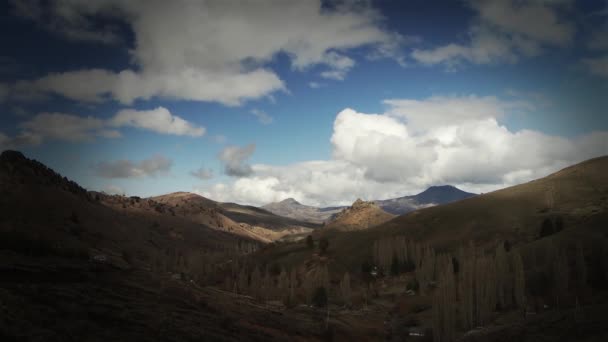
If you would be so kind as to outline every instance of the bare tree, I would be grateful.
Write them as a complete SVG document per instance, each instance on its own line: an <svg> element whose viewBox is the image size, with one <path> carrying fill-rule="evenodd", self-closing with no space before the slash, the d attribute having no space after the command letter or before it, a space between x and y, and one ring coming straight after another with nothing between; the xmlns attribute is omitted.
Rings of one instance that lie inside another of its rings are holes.
<svg viewBox="0 0 608 342"><path fill-rule="evenodd" d="M348 272L347 271L344 275L342 280L340 284L340 287L342 299L345 305L350 306L351 304L351 283L350 276Z"/></svg>

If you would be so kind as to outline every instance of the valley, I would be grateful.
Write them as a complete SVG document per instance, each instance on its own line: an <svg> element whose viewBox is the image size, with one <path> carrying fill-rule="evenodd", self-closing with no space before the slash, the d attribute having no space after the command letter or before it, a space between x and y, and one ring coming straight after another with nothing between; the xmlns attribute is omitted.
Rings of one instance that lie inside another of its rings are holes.
<svg viewBox="0 0 608 342"><path fill-rule="evenodd" d="M608 157L592 159L531 182L442 204L436 197L428 201L438 204L395 216L375 202L356 201L349 207L338 209L324 224L280 216L261 208L217 202L195 194L180 192L149 198L130 197L87 191L49 168L14 151L4 151L0 157L1 223L0 336L4 340L163 340L260 341L273 340L466 341L557 340L603 341L608 335L604 311L608 305Z"/></svg>

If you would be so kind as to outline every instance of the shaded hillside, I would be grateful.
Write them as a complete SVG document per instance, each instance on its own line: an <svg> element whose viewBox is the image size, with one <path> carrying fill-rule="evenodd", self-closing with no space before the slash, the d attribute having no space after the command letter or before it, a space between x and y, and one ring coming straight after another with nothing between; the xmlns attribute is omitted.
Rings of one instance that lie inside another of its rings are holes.
<svg viewBox="0 0 608 342"><path fill-rule="evenodd" d="M261 207L275 214L296 219L320 224L331 218L331 216L339 212L344 208L342 207L320 208L304 205L292 198L289 198L282 201L270 203Z"/></svg>
<svg viewBox="0 0 608 342"><path fill-rule="evenodd" d="M178 192L151 198L154 200L168 206L175 214L220 230L255 238L264 242L274 241L290 235L305 234L313 231L310 224L276 216L264 211L238 205L232 207L219 203L196 194L184 192Z"/></svg>
<svg viewBox="0 0 608 342"><path fill-rule="evenodd" d="M36 161L28 159L19 153L8 151L0 155L0 188L2 192L0 203L3 210L1 232L22 242L26 250L29 243L47 246L50 252L75 251L84 254L104 253L121 264L129 259L135 264L142 263L150 264L155 258L163 259L169 250L179 250L183 257L192 252L207 249L214 251L229 249L240 242L258 243L251 238L235 236L183 218L171 215L149 215L149 209L135 210L119 210L103 204L104 199L99 194L87 192L75 183L60 176L50 169ZM157 208L157 203L140 200L142 207ZM134 199L122 197L121 202L139 201Z"/></svg>
<svg viewBox="0 0 608 342"><path fill-rule="evenodd" d="M279 216L261 208L233 203L218 203L218 205L221 209L223 214L228 217L237 222L241 222L274 230L279 230L284 229L287 227L300 227L311 228L315 229L321 226L318 224L299 220L287 217Z"/></svg>
<svg viewBox="0 0 608 342"><path fill-rule="evenodd" d="M90 193L37 162L30 160L15 152L0 155L0 206L3 214L0 218L0 302L0 338L4 341L22 340L61 341L67 340L88 341L201 341L311 341L327 339L327 323L331 324L331 333L344 339L363 338L367 340L381 338L381 314L372 315L374 324L370 325L369 314L363 321L359 315L349 313L326 320L325 311L307 307L287 309L279 303L261 303L251 298L208 286L221 284L217 271L250 253L260 246L257 242L213 229L171 213L161 212L172 207L151 200L116 196L127 208L104 205L100 194ZM162 211L155 215L135 205L139 202L143 206L157 207Z"/></svg>
<svg viewBox="0 0 608 342"><path fill-rule="evenodd" d="M326 229L334 229L342 231L348 231L368 229L379 225L393 218L394 216L384 211L373 202L367 202L357 199L352 206L344 209L335 215L325 226Z"/></svg>

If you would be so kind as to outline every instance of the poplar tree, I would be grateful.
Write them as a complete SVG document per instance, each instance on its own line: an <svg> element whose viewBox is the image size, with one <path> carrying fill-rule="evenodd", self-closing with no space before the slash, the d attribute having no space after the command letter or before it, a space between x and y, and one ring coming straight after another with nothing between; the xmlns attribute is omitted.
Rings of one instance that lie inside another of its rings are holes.
<svg viewBox="0 0 608 342"><path fill-rule="evenodd" d="M515 304L520 308L525 309L525 274L523 262L520 254L516 251L513 252L513 262L514 284L514 294Z"/></svg>
<svg viewBox="0 0 608 342"><path fill-rule="evenodd" d="M342 299L345 305L350 306L351 304L351 285L350 276L348 272L347 271L344 275L342 280L340 284L340 287Z"/></svg>

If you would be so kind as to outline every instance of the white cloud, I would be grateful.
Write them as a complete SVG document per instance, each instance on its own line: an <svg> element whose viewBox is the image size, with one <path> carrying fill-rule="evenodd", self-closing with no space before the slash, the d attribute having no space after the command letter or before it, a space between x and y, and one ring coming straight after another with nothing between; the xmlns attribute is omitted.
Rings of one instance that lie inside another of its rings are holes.
<svg viewBox="0 0 608 342"><path fill-rule="evenodd" d="M31 119L19 125L23 130L47 139L61 140L74 142L91 140L100 134L105 125L103 120L89 116L83 117L61 113L40 113Z"/></svg>
<svg viewBox="0 0 608 342"><path fill-rule="evenodd" d="M341 55L332 51L333 52L326 53L323 58L324 64L326 64L330 69L320 73L320 76L327 79L340 80L340 81L345 79L346 75L355 64L354 60L346 56Z"/></svg>
<svg viewBox="0 0 608 342"><path fill-rule="evenodd" d="M255 144L250 144L244 147L234 146L228 146L222 149L218 156L219 160L223 163L225 174L236 177L243 177L251 175L253 171L251 167L248 163L248 160L254 152L256 147Z"/></svg>
<svg viewBox="0 0 608 342"><path fill-rule="evenodd" d="M322 87L325 85L322 83L312 81L314 82L308 82L309 87L313 89L317 89Z"/></svg>
<svg viewBox="0 0 608 342"><path fill-rule="evenodd" d="M99 162L92 167L96 175L103 178L138 178L150 176L167 175L172 165L172 161L164 156L158 155L140 161L122 160Z"/></svg>
<svg viewBox="0 0 608 342"><path fill-rule="evenodd" d="M566 166L594 157L608 154L608 132L596 132L574 138L555 136L532 130L512 131L500 123L500 118L517 111L534 108L523 103L508 103L493 97L470 96L434 97L422 100L392 99L384 102L389 106L385 114L367 114L348 109L341 111L335 119L332 138L333 156L332 160L303 162L284 166L256 164L251 166L252 173L229 184L222 184L198 190L204 195L224 201L233 201L259 205L293 196L305 204L320 205L348 204L358 197L370 200L396 197L416 193L431 185L452 184L472 192L486 192L544 176Z"/></svg>
<svg viewBox="0 0 608 342"><path fill-rule="evenodd" d="M294 69L303 70L314 65L322 65L329 68L327 76L342 80L356 62L345 54L351 49L365 46L375 51L378 56L400 60L399 48L407 39L382 28L383 17L367 3L345 2L332 8L322 7L320 1L302 1L298 2L272 1L239 2L223 1L164 1L159 2L106 0L101 2L53 2L47 12L57 27L54 32L79 32L83 39L95 32L88 29L87 16L102 14L124 21L133 30L135 41L131 52L134 68L117 72L95 69L74 70L46 76L34 81L23 81L15 85L11 96L28 99L34 93L55 93L78 101L97 102L112 98L128 105L137 99L149 99L157 96L202 101L214 101L229 105L238 105L247 100L260 98L285 89L285 84L276 73L264 66L279 53L288 54ZM28 3L28 10L35 11L41 8ZM37 21L43 20L37 14L31 17ZM101 37L91 36L91 40L99 41Z"/></svg>
<svg viewBox="0 0 608 342"><path fill-rule="evenodd" d="M119 111L110 121L110 125L118 127L129 126L152 131L162 134L179 135L185 135L195 137L199 137L205 134L205 128L196 126L189 122L177 116L173 115L165 107L158 107L152 110L141 110L127 109Z"/></svg>
<svg viewBox="0 0 608 342"><path fill-rule="evenodd" d="M202 167L198 169L190 172L190 175L194 177L198 178L202 180L206 180L210 179L214 177L213 170L211 169L207 169Z"/></svg>
<svg viewBox="0 0 608 342"><path fill-rule="evenodd" d="M390 99L383 102L389 106L388 115L403 118L407 120L408 126L424 130L442 125L444 126L463 122L467 120L477 120L487 118L492 118L501 119L513 108L521 109L526 106L522 103L514 101L508 102L502 101L493 96L481 97L472 95L456 97L436 96L421 100L403 99Z"/></svg>
<svg viewBox="0 0 608 342"><path fill-rule="evenodd" d="M264 125L268 125L272 123L273 122L273 118L268 114L264 111L256 109L254 109L250 111L251 113L252 114L257 117L258 121Z"/></svg>
<svg viewBox="0 0 608 342"><path fill-rule="evenodd" d="M76 115L61 113L40 113L26 121L19 124L21 131L16 137L10 138L5 135L5 144L17 148L21 146L39 144L45 140L56 140L72 142L93 141L96 137L111 138L119 138L123 136L116 128L128 126L155 132L160 134L181 135L196 137L204 135L205 127L198 126L172 114L165 107L159 107L155 109L138 111L130 109L121 110L110 119L104 120L90 116L84 117Z"/></svg>
<svg viewBox="0 0 608 342"><path fill-rule="evenodd" d="M478 64L515 63L522 56L535 56L543 52L545 47L564 47L570 45L573 41L575 30L574 24L559 15L560 11L568 8L568 4L560 1L537 1L523 2L515 0L470 0L469 4L473 10L477 12L477 16L469 29L469 41L465 43L452 43L429 49L414 49L411 55L413 59L422 64L427 65L443 64L451 70L463 62Z"/></svg>

